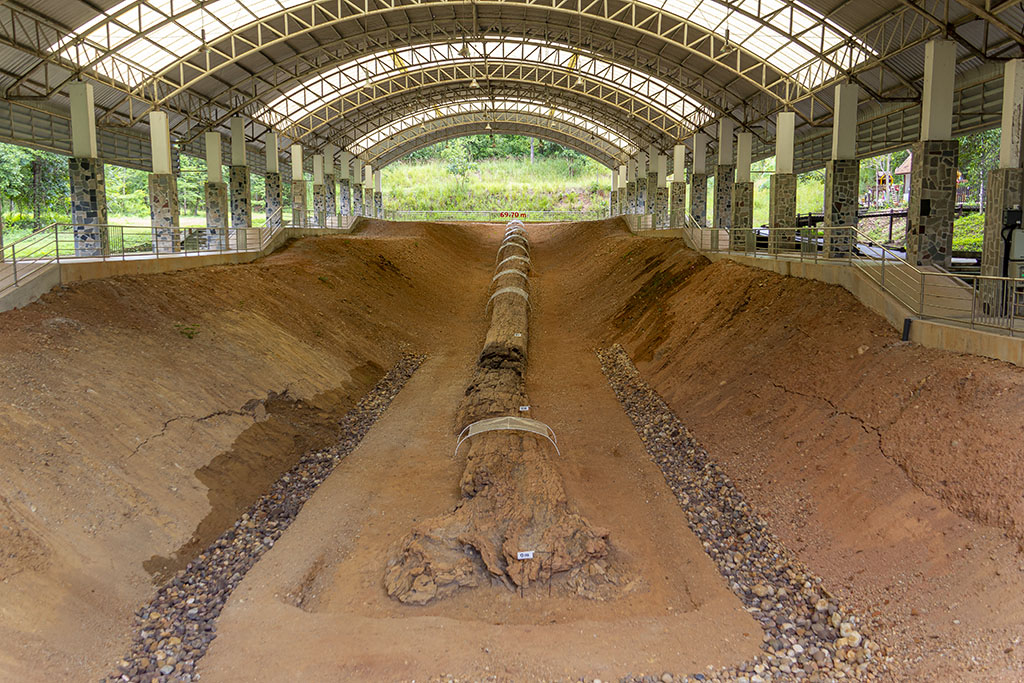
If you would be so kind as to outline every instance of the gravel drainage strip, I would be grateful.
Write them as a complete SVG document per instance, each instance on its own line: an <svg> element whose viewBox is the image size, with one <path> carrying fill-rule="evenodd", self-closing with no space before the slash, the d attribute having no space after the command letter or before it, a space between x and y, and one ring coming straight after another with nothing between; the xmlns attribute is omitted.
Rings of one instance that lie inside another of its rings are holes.
<svg viewBox="0 0 1024 683"><path fill-rule="evenodd" d="M731 668L705 673L675 676L671 674L628 676L624 681L715 681L824 680L843 679L873 680L884 675L884 648L865 635L857 620L822 586L822 579L810 573L768 529L766 523L754 513L733 484L662 399L642 378L623 348L617 345L597 352L605 376L654 462L659 466L686 515L690 527L730 587L763 630L762 655Z"/></svg>
<svg viewBox="0 0 1024 683"><path fill-rule="evenodd" d="M109 677L109 681L154 682L200 680L194 668L216 636L216 620L231 593L247 572L276 541L294 520L303 505L343 458L351 453L423 361L425 356L407 354L340 420L344 438L328 449L307 453L243 514L236 523L159 589L154 599L137 612L137 634L128 655L117 664L118 672Z"/></svg>

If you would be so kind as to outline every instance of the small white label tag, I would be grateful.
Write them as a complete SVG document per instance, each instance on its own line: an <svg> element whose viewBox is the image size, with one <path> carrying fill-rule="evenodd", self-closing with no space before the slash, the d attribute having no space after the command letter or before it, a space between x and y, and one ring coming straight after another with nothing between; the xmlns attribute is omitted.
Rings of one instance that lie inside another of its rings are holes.
<svg viewBox="0 0 1024 683"><path fill-rule="evenodd" d="M520 560L533 559L534 551L519 551L517 554L517 559Z"/></svg>
<svg viewBox="0 0 1024 683"><path fill-rule="evenodd" d="M530 410L530 406L520 406L519 409L520 412L526 412Z"/></svg>
<svg viewBox="0 0 1024 683"><path fill-rule="evenodd" d="M518 333L514 333L514 337L522 337L522 333L516 332Z"/></svg>

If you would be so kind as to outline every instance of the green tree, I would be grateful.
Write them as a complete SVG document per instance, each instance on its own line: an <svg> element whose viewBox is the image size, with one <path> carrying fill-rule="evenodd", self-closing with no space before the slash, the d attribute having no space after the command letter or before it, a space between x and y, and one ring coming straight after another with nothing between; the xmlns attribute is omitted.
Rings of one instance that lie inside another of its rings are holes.
<svg viewBox="0 0 1024 683"><path fill-rule="evenodd" d="M979 205L984 206L984 194L988 172L997 167L1001 137L1001 132L999 128L969 134L960 138L959 169L970 196L977 197Z"/></svg>
<svg viewBox="0 0 1024 683"><path fill-rule="evenodd" d="M448 173L458 178L460 182L464 184L468 173L476 167L471 158L469 142L464 138L456 138L447 142L441 154L443 160Z"/></svg>

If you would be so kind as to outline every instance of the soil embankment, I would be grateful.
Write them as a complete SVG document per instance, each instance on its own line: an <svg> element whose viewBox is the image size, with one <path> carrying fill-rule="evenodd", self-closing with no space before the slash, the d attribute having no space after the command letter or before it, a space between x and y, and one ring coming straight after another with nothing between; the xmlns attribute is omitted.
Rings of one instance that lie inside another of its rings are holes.
<svg viewBox="0 0 1024 683"><path fill-rule="evenodd" d="M337 442L339 419L407 349L429 350L443 339L448 317L462 305L465 264L480 248L463 227L410 225L384 230L374 221L358 236L308 239L252 264L81 283L50 294L26 308L0 315L0 568L0 680L82 680L106 675L123 652L134 611L150 597L158 580L174 572L222 532L305 452Z"/></svg>
<svg viewBox="0 0 1024 683"><path fill-rule="evenodd" d="M677 240L635 238L621 225L606 222L534 231L535 253L558 253L561 288L573 311L566 324L585 330L597 347L622 342L642 373L704 444L781 538L896 646L898 680L1019 679L1024 663L1019 637L1024 611L1019 545L1024 537L1024 370L1001 362L927 349L900 341L896 332L841 288L778 275L725 260L712 264Z"/></svg>

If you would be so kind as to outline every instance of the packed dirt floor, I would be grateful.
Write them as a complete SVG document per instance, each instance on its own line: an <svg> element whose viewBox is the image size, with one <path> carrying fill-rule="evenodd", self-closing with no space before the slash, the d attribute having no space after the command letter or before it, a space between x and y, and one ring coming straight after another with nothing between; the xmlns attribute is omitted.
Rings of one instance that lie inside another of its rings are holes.
<svg viewBox="0 0 1024 683"><path fill-rule="evenodd" d="M218 636L198 668L204 680L423 680L448 674L465 680L616 679L627 674L704 671L751 658L759 649L762 633L711 563L605 380L594 352L617 341L789 548L870 624L892 653L887 675L894 680L1020 680L1024 675L1024 441L1024 370L999 362L924 349L908 343L843 289L723 262L710 263L677 240L633 237L619 221L528 227L533 264L529 384L532 414L557 432L563 458L556 463L574 507L609 532L615 560L631 577L629 592L610 600L587 600L538 589L475 588L420 608L388 599L381 580L388 553L416 520L452 509L464 463L454 456L453 416L487 327L484 310L503 226L371 223L356 236L308 238L254 264L79 283L0 319L0 680L96 680L110 673L129 640L134 613L155 587L213 539L304 452L337 440L337 419L407 350L429 356L356 450L340 463L276 544L244 578L218 621Z"/></svg>

